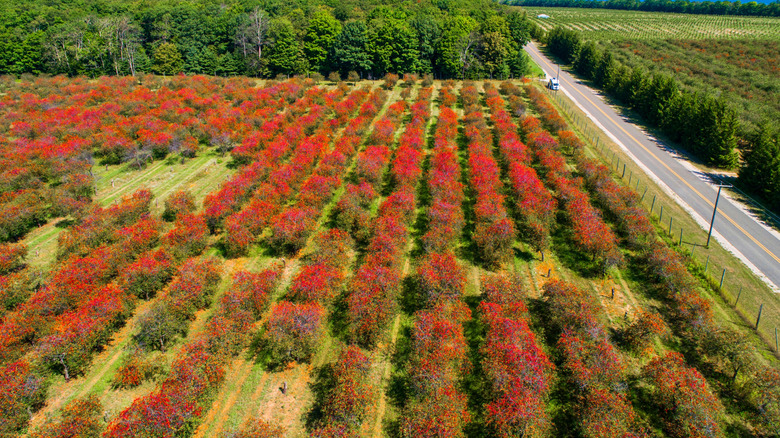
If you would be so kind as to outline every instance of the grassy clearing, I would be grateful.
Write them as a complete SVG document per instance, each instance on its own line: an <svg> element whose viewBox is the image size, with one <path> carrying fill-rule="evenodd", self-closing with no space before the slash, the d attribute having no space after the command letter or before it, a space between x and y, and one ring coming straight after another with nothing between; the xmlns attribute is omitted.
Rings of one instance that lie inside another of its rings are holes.
<svg viewBox="0 0 780 438"><path fill-rule="evenodd" d="M140 170L128 163L111 166L95 166L93 170L96 186L95 203L104 207L142 188L149 188L156 198L151 208L153 214L159 216L164 208L164 201L171 193L183 189L190 190L196 201L196 205L200 206L205 195L218 188L219 184L230 177L235 171L227 166L229 158L219 156L215 151L206 149L194 158L183 160L172 157L166 160L159 160L151 163L145 168ZM33 268L47 271L55 260L58 235L70 224L66 218L54 218L44 225L33 230L25 237L24 242L29 248L28 262Z"/></svg>
<svg viewBox="0 0 780 438"><path fill-rule="evenodd" d="M216 151L206 149L194 158L182 160L172 157L150 163L146 168L139 170L134 166L127 164L115 166L96 166L94 172L96 183L96 199L99 204L105 206L141 188L146 188L152 191L156 198L162 201L169 195L177 190L186 189L191 191L196 198L198 206L205 195L217 188L221 181L228 179L235 171L227 167L230 157L220 157ZM153 206L153 213L160 214L163 209L162 202Z"/></svg>

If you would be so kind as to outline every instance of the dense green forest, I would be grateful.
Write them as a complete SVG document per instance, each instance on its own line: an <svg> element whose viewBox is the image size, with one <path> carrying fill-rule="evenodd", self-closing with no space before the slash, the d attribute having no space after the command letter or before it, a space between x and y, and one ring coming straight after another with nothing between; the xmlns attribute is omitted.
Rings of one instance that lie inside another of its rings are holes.
<svg viewBox="0 0 780 438"><path fill-rule="evenodd" d="M769 3L760 3L753 1L743 3L738 0L732 2L723 0L719 1L659 0L609 0L605 1L599 0L507 0L506 4L521 6L575 7L580 8L596 8L681 13L719 15L772 16L780 16L780 0Z"/></svg>
<svg viewBox="0 0 780 438"><path fill-rule="evenodd" d="M528 38L528 21L520 13L506 13L503 6L489 0L358 1L312 0L84 0L76 1L34 0L20 2L0 0L0 74L40 73L95 76L135 74L142 71L168 75L182 72L218 75L243 75L269 77L313 73L327 75L334 71L345 75L352 70L364 78L382 77L386 72L431 74L438 78L503 78L523 75L528 61L521 48Z"/></svg>

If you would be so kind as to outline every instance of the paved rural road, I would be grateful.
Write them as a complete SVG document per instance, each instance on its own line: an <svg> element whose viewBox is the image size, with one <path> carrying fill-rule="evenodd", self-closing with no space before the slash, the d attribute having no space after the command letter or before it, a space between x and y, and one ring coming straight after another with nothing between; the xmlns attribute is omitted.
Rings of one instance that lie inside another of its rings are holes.
<svg viewBox="0 0 780 438"><path fill-rule="evenodd" d="M622 117L597 94L567 72L560 70L560 89L609 134L611 138L630 154L641 167L655 175L655 180L677 195L683 205L703 227L709 227L717 192L716 185L695 174L660 146L658 142ZM780 235L765 228L755 219L736 207L723 193L720 198L713 237L737 254L753 271L757 270L772 282L777 290L780 286ZM556 75L555 63L541 53L534 43L529 43L524 49L548 75Z"/></svg>

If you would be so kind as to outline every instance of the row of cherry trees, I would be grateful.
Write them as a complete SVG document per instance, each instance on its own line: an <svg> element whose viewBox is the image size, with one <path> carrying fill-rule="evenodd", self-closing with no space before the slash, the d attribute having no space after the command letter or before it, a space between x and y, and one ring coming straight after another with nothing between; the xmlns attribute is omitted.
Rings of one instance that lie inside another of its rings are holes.
<svg viewBox="0 0 780 438"><path fill-rule="evenodd" d="M457 261L452 252L442 253L430 253L419 261L417 270L418 290L425 305L425 309L415 312L412 330L412 342L408 371L411 387L411 397L404 408L401 421L401 433L403 437L440 436L459 437L464 436L464 426L470 422L470 415L467 410L467 396L460 390L460 379L471 370L468 358L468 345L462 324L471 318L471 311L461 300L466 284L465 270Z"/></svg>
<svg viewBox="0 0 780 438"><path fill-rule="evenodd" d="M460 300L465 290L466 280L464 268L458 263L453 251L458 241L465 222L461 206L464 198L457 152L457 118L451 107L458 101L450 85L445 84L440 91L441 106L436 129L428 179L428 187L432 202L428 206L428 228L422 239L425 256L418 260L415 276L418 297L424 308L414 313L410 358L406 371L411 384L411 396L402 410L401 433L405 437L428 436L463 436L465 425L471 420L467 408L467 396L460 390L460 379L470 368L467 343L462 324L471 317L471 310Z"/></svg>
<svg viewBox="0 0 780 438"><path fill-rule="evenodd" d="M523 301L525 297L518 279L502 273L485 275L480 280L485 301L481 302L479 309L486 333L481 352L484 356L482 365L492 390L491 399L485 407L487 423L492 426L499 437L547 437L551 429L551 423L546 409L552 383L554 367L530 328L528 311Z"/></svg>
<svg viewBox="0 0 780 438"><path fill-rule="evenodd" d="M450 87L445 86L440 89L440 99L441 103L434 136L434 146L431 156L427 183L430 201L427 211L428 227L422 238L422 246L426 252L435 252L440 253L453 250L460 237L465 223L464 215L461 207L464 200L464 187L460 180L460 168L456 140L458 132L457 114L451 108L457 100Z"/></svg>
<svg viewBox="0 0 780 438"><path fill-rule="evenodd" d="M511 116L505 109L506 104L495 88L486 86L486 103L491 112L491 116L501 158L504 164L514 203L514 210L521 235L544 257L544 251L549 247L550 233L555 221L555 214L557 207L555 199L546 189L531 165L532 159L527 148L520 139L518 128ZM520 99L520 91L514 84L504 82L501 89L510 96L515 103Z"/></svg>
<svg viewBox="0 0 780 438"><path fill-rule="evenodd" d="M480 98L475 85L466 83L461 91L461 97L464 107L465 135L468 140L468 158L470 185L475 194L474 214L475 218L475 230L473 235L481 260L489 266L498 266L513 258L513 245L516 233L513 221L508 215L504 205L505 200L499 165L493 156L493 139L481 111Z"/></svg>
<svg viewBox="0 0 780 438"><path fill-rule="evenodd" d="M625 263L619 248L617 236L604 221L600 213L591 203L587 192L583 190L582 180L572 176L564 157L560 152L558 141L547 132L541 129L540 124L533 116L525 115L520 125L529 145L535 154L538 165L544 173L546 183L555 193L561 206L566 213L573 232L573 239L576 246L599 262L603 270ZM527 86L526 90L532 90L533 86Z"/></svg>
<svg viewBox="0 0 780 438"><path fill-rule="evenodd" d="M576 394L582 435L590 437L615 436L636 436L636 416L625 392L626 367L619 354L609 339L609 332L602 322L605 318L601 306L592 294L562 280L552 280L544 285L544 295L552 323L560 334L557 346L563 358L563 366L567 371Z"/></svg>

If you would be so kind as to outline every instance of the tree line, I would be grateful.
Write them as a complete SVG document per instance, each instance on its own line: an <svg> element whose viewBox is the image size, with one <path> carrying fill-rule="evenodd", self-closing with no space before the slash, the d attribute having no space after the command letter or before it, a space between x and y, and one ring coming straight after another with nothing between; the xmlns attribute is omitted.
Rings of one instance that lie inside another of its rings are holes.
<svg viewBox="0 0 780 438"><path fill-rule="evenodd" d="M674 77L658 73L651 73L638 67L632 69L616 61L610 52L600 50L594 42L584 40L577 31L556 27L545 35L548 49L563 62L572 65L576 72L592 81L606 93L636 111L650 126L658 128L672 140L710 165L731 169L740 166L738 182L741 186L762 197L771 210L780 211L780 133L772 121L764 120L756 132L748 132L741 128L736 111L725 99L686 90ZM737 149L738 144L742 153L742 162Z"/></svg>
<svg viewBox="0 0 780 438"><path fill-rule="evenodd" d="M355 73L364 78L379 78L389 72L430 74L438 78L502 78L522 76L527 68L527 58L521 49L528 39L529 22L525 16L488 0L425 0L413 3L390 0L359 1L205 0L190 1L169 0L138 5L126 0L98 0L57 9L42 0L0 6L0 74L56 74L97 76L104 75L134 75L140 72L170 75L178 73L272 77L305 74Z"/></svg>
<svg viewBox="0 0 780 438"><path fill-rule="evenodd" d="M631 69L617 62L609 51L602 51L591 41L584 41L578 32L557 26L547 34L547 44L550 51L585 77L594 81L596 85L640 114L650 125L660 128L662 132L711 165L733 169L739 163L736 151L738 122L736 111L723 99L684 90L673 77L656 73L649 73L638 68Z"/></svg>
<svg viewBox="0 0 780 438"><path fill-rule="evenodd" d="M743 3L738 0L732 2L724 0L718 1L656 0L609 0L605 1L587 0L508 0L507 4L522 6L566 7L579 8L592 8L645 11L696 14L722 15L759 16L780 16L780 1L775 1L771 3L758 3L754 1Z"/></svg>

